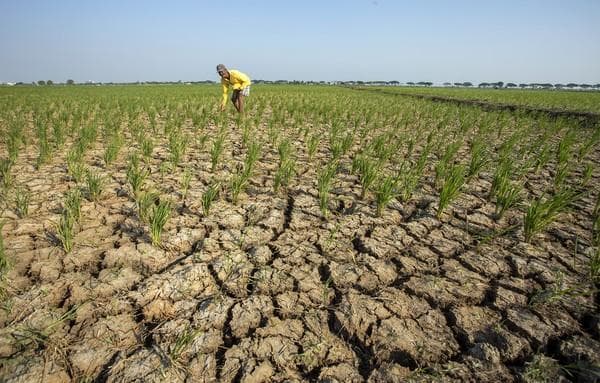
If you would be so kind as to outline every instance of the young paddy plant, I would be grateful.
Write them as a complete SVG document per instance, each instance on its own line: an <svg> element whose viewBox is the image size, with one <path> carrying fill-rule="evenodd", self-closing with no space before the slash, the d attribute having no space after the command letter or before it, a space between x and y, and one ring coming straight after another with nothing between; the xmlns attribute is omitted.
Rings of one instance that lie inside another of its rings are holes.
<svg viewBox="0 0 600 383"><path fill-rule="evenodd" d="M458 164L453 166L446 174L440 191L439 202L436 217L440 218L443 212L453 200L457 197L465 183L466 179L465 165Z"/></svg>
<svg viewBox="0 0 600 383"><path fill-rule="evenodd" d="M164 228L171 213L171 203L167 200L159 200L152 208L149 216L149 220L151 239L153 246L159 246L161 242L161 236Z"/></svg>
<svg viewBox="0 0 600 383"><path fill-rule="evenodd" d="M549 225L556 220L557 217L568 208L568 206L580 197L581 193L569 189L565 189L556 193L553 197L547 198L543 195L530 203L525 214L524 221L524 233L525 241L530 242L534 235L544 230Z"/></svg>
<svg viewBox="0 0 600 383"><path fill-rule="evenodd" d="M136 205L138 210L138 214L140 221L149 223L150 219L151 211L152 207L158 202L159 198L159 193L152 191L146 191L138 194L136 198Z"/></svg>
<svg viewBox="0 0 600 383"><path fill-rule="evenodd" d="M73 247L73 241L75 234L75 219L68 210L64 210L62 214L56 227L57 234L56 235L61 244L61 245L65 252L69 253Z"/></svg>
<svg viewBox="0 0 600 383"><path fill-rule="evenodd" d="M119 133L115 133L108 139L108 143L103 155L103 159L106 166L108 166L115 161L122 146L124 142L122 137Z"/></svg>
<svg viewBox="0 0 600 383"><path fill-rule="evenodd" d="M495 195L496 199L495 218L498 220L502 218L507 210L515 206L522 200L523 186L520 184L512 181L508 178L504 178L499 184L496 190L496 194Z"/></svg>
<svg viewBox="0 0 600 383"><path fill-rule="evenodd" d="M334 160L325 167L318 171L317 180L317 185L319 200L319 206L322 213L327 218L329 211L329 194L331 190L332 186L333 180L337 172L338 164Z"/></svg>
<svg viewBox="0 0 600 383"><path fill-rule="evenodd" d="M189 190L190 184L192 179L192 175L190 167L186 167L183 172L181 177L181 181L180 183L182 190L181 194L182 196L182 200L186 200L185 199Z"/></svg>
<svg viewBox="0 0 600 383"><path fill-rule="evenodd" d="M152 155L152 153L154 149L154 144L151 138L150 137L146 137L142 139L141 144L141 150L145 161L148 162Z"/></svg>
<svg viewBox="0 0 600 383"><path fill-rule="evenodd" d="M201 200L202 207L204 216L208 218L212 205L217 198L219 194L220 186L218 183L211 183L202 195Z"/></svg>
<svg viewBox="0 0 600 383"><path fill-rule="evenodd" d="M225 134L224 132L220 132L213 142L213 145L210 152L211 158L211 170L213 173L216 169L220 160L222 154L224 150Z"/></svg>
<svg viewBox="0 0 600 383"><path fill-rule="evenodd" d="M82 182L86 171L81 152L75 148L72 148L67 154L66 160L67 162L67 172L76 183Z"/></svg>
<svg viewBox="0 0 600 383"><path fill-rule="evenodd" d="M306 143L307 147L307 152L310 163L314 159L314 155L315 155L318 148L318 146L321 140L321 135L318 133L313 133L308 139Z"/></svg>
<svg viewBox="0 0 600 383"><path fill-rule="evenodd" d="M97 202L102 192L103 188L104 179L101 175L89 169L86 174L87 197L89 201Z"/></svg>
<svg viewBox="0 0 600 383"><path fill-rule="evenodd" d="M380 180L380 181L376 188L375 193L375 198L377 209L377 216L382 216L383 211L392 200L396 197L397 193L397 186L399 181L396 176L387 176Z"/></svg>
<svg viewBox="0 0 600 383"><path fill-rule="evenodd" d="M246 187L248 182L249 174L245 173L245 169L240 169L237 173L233 175L230 181L231 200L233 204L237 204L238 199L240 194Z"/></svg>
<svg viewBox="0 0 600 383"><path fill-rule="evenodd" d="M17 187L15 190L14 200L15 206L15 212L19 218L25 218L28 214L31 197L31 192L26 188L21 187Z"/></svg>
<svg viewBox="0 0 600 383"><path fill-rule="evenodd" d="M11 172L12 164L9 158L3 158L1 159L0 160L0 176L2 181L2 185L4 189L9 189L13 182L13 177Z"/></svg>
<svg viewBox="0 0 600 383"><path fill-rule="evenodd" d="M489 155L483 139L479 137L473 141L470 146L471 148L471 156L468 169L467 176L468 179L471 179L480 173L483 169L489 162Z"/></svg>
<svg viewBox="0 0 600 383"><path fill-rule="evenodd" d="M132 153L129 158L129 160L126 175L127 180L132 190L133 198L135 199L142 187L149 173L147 170L141 168L139 160L137 153Z"/></svg>
<svg viewBox="0 0 600 383"><path fill-rule="evenodd" d="M5 223L5 221L4 220L0 220L0 282L3 281L9 267L9 261L7 256L5 253L4 242L2 234L2 229ZM1 289L0 287L0 291L1 293Z"/></svg>
<svg viewBox="0 0 600 383"><path fill-rule="evenodd" d="M75 188L68 191L65 196L64 201L64 211L74 218L75 222L79 222L81 217L81 208L82 196L81 192L79 188Z"/></svg>
<svg viewBox="0 0 600 383"><path fill-rule="evenodd" d="M375 182L377 178L380 168L380 164L374 159L369 158L366 154L358 154L353 160L352 167L355 172L358 172L358 176L362 187L361 194L361 200L365 197L367 192L371 189Z"/></svg>
<svg viewBox="0 0 600 383"><path fill-rule="evenodd" d="M274 177L274 191L276 194L281 186L285 187L288 186L290 181L295 173L295 168L296 164L295 160L289 158L284 161L280 165L277 170Z"/></svg>

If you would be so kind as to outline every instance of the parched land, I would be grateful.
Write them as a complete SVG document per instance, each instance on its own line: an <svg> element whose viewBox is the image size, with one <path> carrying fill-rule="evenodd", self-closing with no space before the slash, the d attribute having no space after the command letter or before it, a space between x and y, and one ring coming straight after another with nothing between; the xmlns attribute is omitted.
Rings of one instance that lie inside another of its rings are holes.
<svg viewBox="0 0 600 383"><path fill-rule="evenodd" d="M0 380L8 382L238 382L324 381L339 382L567 381L594 382L600 377L600 317L598 313L600 273L600 127L581 126L578 120L508 111L485 111L480 108L331 87L255 86L245 116L217 112L220 87L205 86L74 87L0 89L1 239Z"/></svg>

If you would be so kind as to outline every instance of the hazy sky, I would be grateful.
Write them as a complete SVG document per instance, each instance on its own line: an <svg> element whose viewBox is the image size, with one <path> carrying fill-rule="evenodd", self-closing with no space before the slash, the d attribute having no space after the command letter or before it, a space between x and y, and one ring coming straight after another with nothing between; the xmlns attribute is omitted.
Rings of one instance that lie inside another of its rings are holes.
<svg viewBox="0 0 600 383"><path fill-rule="evenodd" d="M0 0L0 81L66 80L85 81L164 81L217 79L214 66L220 62L248 73L253 79L342 80L381 80L451 82L463 81L546 82L600 82L600 0L364 0L231 1L37 0Z"/></svg>

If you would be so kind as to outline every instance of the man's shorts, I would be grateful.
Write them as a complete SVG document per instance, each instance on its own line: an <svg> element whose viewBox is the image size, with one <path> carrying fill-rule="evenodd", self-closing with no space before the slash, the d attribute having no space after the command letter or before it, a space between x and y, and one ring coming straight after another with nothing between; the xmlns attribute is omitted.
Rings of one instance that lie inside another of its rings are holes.
<svg viewBox="0 0 600 383"><path fill-rule="evenodd" d="M238 94L246 97L249 96L250 90L250 86L248 86L242 89L237 92L234 91L232 94L231 99L233 102L236 99Z"/></svg>

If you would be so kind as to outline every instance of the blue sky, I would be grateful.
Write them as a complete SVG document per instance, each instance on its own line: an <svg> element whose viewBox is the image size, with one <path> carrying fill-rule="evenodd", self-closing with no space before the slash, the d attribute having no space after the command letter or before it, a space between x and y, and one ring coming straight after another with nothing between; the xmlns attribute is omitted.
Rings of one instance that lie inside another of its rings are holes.
<svg viewBox="0 0 600 383"><path fill-rule="evenodd" d="M0 81L66 80L85 81L164 81L217 79L214 67L219 63L242 70L255 79L342 80L381 80L451 82L461 81L548 82L600 83L600 0L423 0L419 1L383 0L260 1L256 0L211 1L57 0L0 0Z"/></svg>

